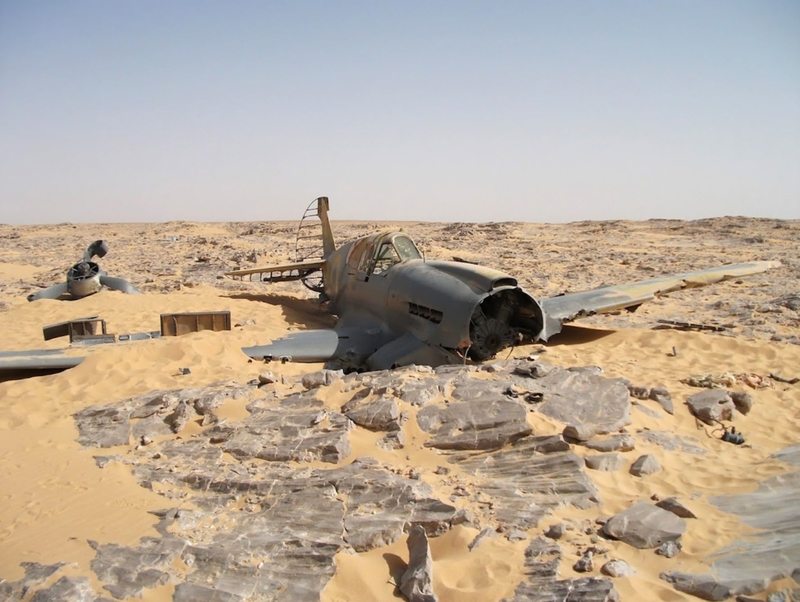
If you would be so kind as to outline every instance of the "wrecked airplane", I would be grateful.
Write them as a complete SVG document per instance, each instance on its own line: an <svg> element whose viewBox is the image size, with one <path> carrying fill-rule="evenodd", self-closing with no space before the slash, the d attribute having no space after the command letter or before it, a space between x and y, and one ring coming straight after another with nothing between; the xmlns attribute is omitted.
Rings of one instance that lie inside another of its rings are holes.
<svg viewBox="0 0 800 602"><path fill-rule="evenodd" d="M226 272L232 278L269 283L298 280L317 293L339 319L335 329L301 331L267 344L242 349L250 357L304 362L331 362L347 369L367 368L377 370L412 364L441 365L485 360L514 345L548 339L562 330L563 325L578 318L621 309L631 310L659 295L680 289L705 285L728 279L758 273L780 265L777 261L742 263L563 295L538 300L521 288L514 277L489 267L461 262L426 260L407 233L393 231L370 234L336 247L328 216L329 198L321 196L309 205L301 221L297 237L297 263Z"/></svg>
<svg viewBox="0 0 800 602"><path fill-rule="evenodd" d="M67 272L65 282L57 284L28 295L28 301L34 301L40 299L57 299L68 293L74 299L79 299L99 292L103 287L131 294L138 294L139 292L133 285L121 278L110 277L103 271L97 263L92 261L95 256L102 258L107 254L108 248L105 242L101 240L96 240L89 245L85 251L82 260L72 266Z"/></svg>

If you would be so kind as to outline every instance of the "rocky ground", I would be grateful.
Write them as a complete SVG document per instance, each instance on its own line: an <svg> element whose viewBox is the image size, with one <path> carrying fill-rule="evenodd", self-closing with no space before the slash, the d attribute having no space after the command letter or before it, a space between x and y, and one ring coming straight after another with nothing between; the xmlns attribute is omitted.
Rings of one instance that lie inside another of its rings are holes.
<svg viewBox="0 0 800 602"><path fill-rule="evenodd" d="M394 224L411 234L429 258L470 260L507 271L537 298L752 259L782 261L781 269L656 300L635 312L593 317L564 336L566 342L516 349L510 357L479 365L349 374L236 359L237 339L202 332L175 343L150 341L128 351L121 349L59 375L0 384L0 423L11 441L54 438L58 450L86 471L86 487L100 498L114 489L87 484L124 470L136 484L117 486L118 495L133 495L131 486L147 491L152 530L128 536L76 527L77 552L59 542L56 528L49 545L34 526L8 518L0 531L14 557L6 559L0 593L8 600L376 600L530 600L754 599L776 601L800 598L800 480L797 429L800 424L800 384L790 382L800 367L800 222L741 218L693 221L595 222L564 224ZM220 277L225 270L293 260L294 223L180 224L0 226L0 324L8 334L6 349L24 348L23 334L41 328L24 296L58 281L92 239L105 238L110 254L98 262L111 275L125 277L146 293L138 303L152 310L170 303L229 303L239 322L254 321L234 336L280 336L288 329L329 320L296 282L265 289ZM28 506L17 501L31 487L28 507L46 494L36 488L47 480L34 474L56 458L28 465L24 454L46 456L47 442L20 455L9 443L0 448L0 462L11 486L3 493L9 515ZM40 301L50 317L64 310L137 316L118 292L75 302ZM229 378L190 363L223 339L218 362L231 365ZM333 223L338 241L347 240L386 225L369 223ZM746 443L720 440L719 422L746 430ZM714 331L677 332L662 320L708 326ZM63 398L52 411L30 409L55 394ZM187 377L174 375L178 363L195 368ZM155 360L171 370L152 375Z"/></svg>

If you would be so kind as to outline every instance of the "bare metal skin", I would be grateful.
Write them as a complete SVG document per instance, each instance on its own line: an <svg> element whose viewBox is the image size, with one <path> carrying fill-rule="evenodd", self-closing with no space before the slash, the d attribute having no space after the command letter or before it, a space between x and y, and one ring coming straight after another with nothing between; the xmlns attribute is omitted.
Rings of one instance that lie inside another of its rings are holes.
<svg viewBox="0 0 800 602"><path fill-rule="evenodd" d="M316 293L340 319L335 329L298 332L267 345L245 348L244 352L254 358L278 358L309 362L331 361L348 369L382 369L411 364L438 365L490 359L503 349L519 343L545 340L561 331L563 324L584 316L626 308L631 310L663 293L761 272L781 264L777 262L752 262L607 287L538 300L520 287L514 277L488 267L456 261L426 261L411 238L403 232L377 232L336 247L328 218L329 198L321 196L308 206L298 231L298 263L228 272L230 277L270 283L299 280ZM322 258L309 260L308 240L316 240L320 244L309 247Z"/></svg>
<svg viewBox="0 0 800 602"><path fill-rule="evenodd" d="M107 254L108 248L104 241L98 240L90 244L85 251L82 260L72 266L67 272L66 281L31 294L27 298L29 302L44 298L51 299L57 299L67 294L74 299L79 299L97 293L104 287L130 294L139 294L138 289L124 279L109 277L92 259L96 256L102 258Z"/></svg>

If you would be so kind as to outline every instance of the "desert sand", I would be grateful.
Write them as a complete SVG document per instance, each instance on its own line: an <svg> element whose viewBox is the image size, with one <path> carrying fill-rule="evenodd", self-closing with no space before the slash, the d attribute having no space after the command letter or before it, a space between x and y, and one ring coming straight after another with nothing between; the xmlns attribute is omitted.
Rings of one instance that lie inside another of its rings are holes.
<svg viewBox="0 0 800 602"><path fill-rule="evenodd" d="M0 382L0 578L10 583L23 577L22 563L68 563L60 574L86 576L98 594L109 596L89 565L96 553L87 541L134 546L144 536L157 536L155 511L172 506L158 490L142 488L124 463L98 468L95 451L78 444L73 412L161 389L201 387L220 381L249 382L266 368L240 352L242 346L266 343L291 331L332 326L336 322L299 283L268 285L222 279L225 270L292 261L296 223L281 222L213 224L174 222L158 224L68 224L33 226L0 225L0 351L66 347L65 339L42 340L43 325L98 314L116 334L158 330L160 313L230 310L234 327L230 332L202 332L179 337L96 346L81 365L61 373ZM613 582L622 600L693 600L658 577L665 570L707 573L714 552L753 531L735 515L723 512L708 501L713 496L754 491L763 479L793 470L770 454L800 441L800 386L772 380L764 388L735 387L753 394L753 411L734 420L747 442L738 447L711 436L712 427L698 425L683 401L698 390L681 381L699 373L800 377L800 221L729 217L694 221L464 224L333 222L337 242L384 228L405 229L431 259L457 257L507 271L535 296L542 297L740 261L779 260L783 266L763 274L676 293L642 306L638 311L593 317L576 323L545 345L519 346L495 359L499 362L536 353L557 367L599 366L606 376L624 378L636 385L667 387L675 403L675 415L665 414L649 399L633 406L631 432L653 429L696 438L707 454L699 456L641 441L625 457L654 454L663 470L642 479L624 469L611 472L587 471L600 493L601 506L589 510L562 506L530 533L531 537L558 523L577 525L619 512L634 500L678 496L697 516L682 539L682 554L671 559L616 542L605 542L610 557L624 559L638 572ZM469 551L478 529L460 525L431 540L435 592L441 601L495 602L511 597L522 573L525 544L495 537ZM389 546L361 553L338 553L335 574L320 595L325 602L396 600L391 564L409 559L404 538ZM102 237L110 253L98 262L109 275L125 277L142 291L142 296L105 291L77 301L45 300L28 303L25 295L60 281L88 243ZM427 435L420 430L401 450L387 451L375 447L376 434L358 427L351 432L352 459L368 456L402 471L414 470L436 489L443 483L434 473L439 457L424 444ZM579 577L572 567L589 540L579 533L560 542L563 550L560 577ZM271 363L268 369L288 382L323 365ZM719 326L721 332L658 329L660 319ZM533 413L528 418L537 434L559 434L565 425ZM218 413L231 423L248 415L243 403L231 399ZM173 583L143 590L144 600L171 600ZM797 585L789 578L777 581L757 597ZM348 398L334 388L325 404L338 409ZM205 427L192 423L179 436L189 438ZM128 455L134 444L102 452ZM585 456L589 451L576 445L575 452ZM598 561L591 575L600 575Z"/></svg>

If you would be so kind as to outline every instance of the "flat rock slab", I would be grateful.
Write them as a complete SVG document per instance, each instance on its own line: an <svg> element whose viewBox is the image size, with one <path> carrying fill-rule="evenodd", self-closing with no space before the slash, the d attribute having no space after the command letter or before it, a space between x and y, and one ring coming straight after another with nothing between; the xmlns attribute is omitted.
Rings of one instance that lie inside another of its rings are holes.
<svg viewBox="0 0 800 602"><path fill-rule="evenodd" d="M610 518L603 526L603 534L622 541L637 548L644 549L656 548L667 541L675 541L685 532L686 524L683 519L668 511L662 509L647 502L641 501Z"/></svg>
<svg viewBox="0 0 800 602"><path fill-rule="evenodd" d="M524 580L516 589L512 598L504 600L504 602L553 602L557 601L594 602L618 602L619 596L611 580L594 577L575 579L558 579L558 571L561 555L559 545L544 538L536 538L525 551Z"/></svg>
<svg viewBox="0 0 800 602"><path fill-rule="evenodd" d="M536 407L539 412L566 424L581 425L586 424L593 425L597 434L612 433L631 423L631 407L629 391L622 380L603 377L594 370L576 369L565 369L541 364L542 368L530 372L541 376L527 377L519 372L526 367L524 361L516 363L516 370L511 377L514 384L532 391L543 393L543 402Z"/></svg>
<svg viewBox="0 0 800 602"><path fill-rule="evenodd" d="M481 494L491 499L497 524L522 530L535 527L551 508L571 504L580 508L588 508L598 503L597 491L592 482L583 470L584 461L572 452L537 454L536 450L541 442L534 437L528 437L505 449L494 452L469 455L455 455L449 460L463 470L479 478Z"/></svg>
<svg viewBox="0 0 800 602"><path fill-rule="evenodd" d="M714 389L710 389L694 394L687 399L687 403L693 415L703 422L707 424L716 426L718 422L732 420L736 408L732 399L728 392L724 390Z"/></svg>
<svg viewBox="0 0 800 602"><path fill-rule="evenodd" d="M469 399L445 405L428 405L417 413L417 422L422 430L433 435L432 439L427 442L426 446L444 450L479 450L498 449L511 442L530 434L533 430L526 421L527 409L515 400L500 396L486 396L475 399Z"/></svg>
<svg viewBox="0 0 800 602"><path fill-rule="evenodd" d="M435 537L461 524L527 537L526 533L554 508L571 503L583 509L598 504L597 491L585 472L584 463L557 432L534 437L526 416L541 408L513 391L534 391L542 379L553 374L545 384L553 405L572 403L589 428L602 430L623 423L629 411L625 386L589 372L535 369L521 375L513 372L513 365L477 375L475 368L452 366L433 370L419 368L346 375L320 373L283 397L276 388L221 383L201 389L161 391L83 410L74 415L81 443L88 447L130 446L127 453L100 457L98 467L116 461L129 466L138 483L163 495L166 507L158 513L157 537L143 538L137 546L92 543L96 554L91 566L103 588L90 599L146 597L152 588L171 584L176 602L268 600L315 601L336 570L334 557L341 549L362 552L393 544L414 526L423 529L426 537ZM441 475L459 494L442 500L427 483L367 458L351 459L349 437L355 427L387 432L376 444L387 449L401 446L407 435L419 436L418 425L428 437L426 444L440 451L443 462L459 469ZM538 549L529 557L531 570L514 599L560 599L570 591L586 593L580 600L614 600L613 586L601 579L560 580L556 574L558 549L545 560ZM250 415L243 420L215 423L214 410L233 398L242 398ZM26 596L39 595L45 583L56 584L57 573L39 582L33 569L24 585ZM325 403L327 386L349 394L350 401L339 409ZM70 589L77 598L92 590L88 583L67 580L58 587ZM626 404L611 403L605 419L598 405L618 388ZM406 434L408 405L416 406L414 429ZM188 438L181 429L192 420L202 429ZM479 520L472 514L475 507L482 508ZM521 598L534 589L537 597ZM176 562L187 570L175 572ZM308 464L323 461L330 467Z"/></svg>
<svg viewBox="0 0 800 602"><path fill-rule="evenodd" d="M709 500L723 511L739 515L743 523L760 530L720 550L713 555L712 573L707 575L695 575L671 572L661 575L681 591L687 591L709 600L720 600L733 595L757 593L764 590L771 581L800 572L800 470L768 478L753 493L714 497ZM772 457L791 463L800 463L800 445L794 445L776 453ZM691 588L697 589L700 593L695 593Z"/></svg>

